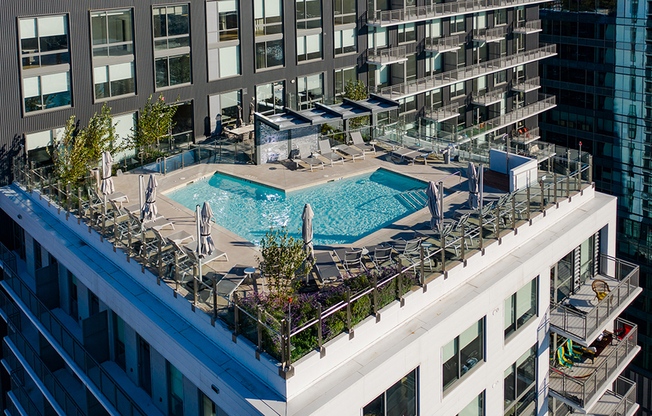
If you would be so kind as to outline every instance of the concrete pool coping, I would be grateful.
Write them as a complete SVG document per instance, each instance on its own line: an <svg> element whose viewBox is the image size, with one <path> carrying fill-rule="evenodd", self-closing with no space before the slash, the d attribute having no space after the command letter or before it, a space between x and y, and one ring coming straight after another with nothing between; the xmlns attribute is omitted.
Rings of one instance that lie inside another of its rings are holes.
<svg viewBox="0 0 652 416"><path fill-rule="evenodd" d="M444 185L449 191L456 190L444 198L444 213L453 212L466 201L467 196L465 192L459 192L467 178L449 175L455 171L465 172L466 164L453 162L447 165L437 161L426 166L422 164L409 165L403 164L395 164L380 150L378 156L368 155L365 160L353 162L349 159L344 163L311 172L308 168L293 170L281 163L262 165L231 165L208 163L195 165L163 175L156 174L159 185L158 190L158 204L159 214L174 222L176 230L184 230L195 235L194 211L170 199L166 194L189 184L218 173L271 187L286 192L290 192L325 183L341 178L351 177L375 171L379 168L425 182L444 180ZM229 255L229 261L213 261L210 267L219 273L225 273L234 265L238 263L257 267L259 252L254 244L221 226L213 224L213 233L216 247ZM411 230L415 225L430 220L430 214L427 208L422 208L370 234L351 244L341 244L325 246L316 246L315 250L344 247L372 245L400 237L409 237ZM116 190L126 193L132 202L138 201L138 181L134 180L141 172L135 170L114 178Z"/></svg>

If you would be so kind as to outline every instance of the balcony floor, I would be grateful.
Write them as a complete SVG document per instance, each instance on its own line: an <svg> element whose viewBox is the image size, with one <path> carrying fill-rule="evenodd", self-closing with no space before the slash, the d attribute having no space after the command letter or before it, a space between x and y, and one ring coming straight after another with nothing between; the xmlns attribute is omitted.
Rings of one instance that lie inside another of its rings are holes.
<svg viewBox="0 0 652 416"><path fill-rule="evenodd" d="M595 280L603 280L608 284L612 293L616 291L619 281L604 275L597 275L595 278L587 280L575 293L562 302L563 305L570 305L581 312L587 314L593 311L598 305L598 301L595 294L592 289L592 282ZM560 309L552 309L551 314L551 324L560 329L563 333L574 334L584 334L586 318L569 314L565 319ZM607 308L600 307L599 312L599 321L606 325L609 321L607 314ZM613 314L623 307L630 303L625 301L618 305L612 305L611 314ZM639 288L633 285L629 285L632 300L639 291ZM627 290L627 284L622 284L621 291ZM581 340L583 345L586 342L590 343L593 339ZM615 303L617 298L613 294ZM566 318L566 325L562 325Z"/></svg>
<svg viewBox="0 0 652 416"><path fill-rule="evenodd" d="M622 408L621 402L624 400L623 396L619 395L612 391L608 389L605 393L595 405L590 409L590 413L596 415L610 415L617 414L615 410L621 410ZM625 415L628 416L635 414L638 409L638 406L632 406L631 410ZM573 413L573 415L579 415L582 413Z"/></svg>

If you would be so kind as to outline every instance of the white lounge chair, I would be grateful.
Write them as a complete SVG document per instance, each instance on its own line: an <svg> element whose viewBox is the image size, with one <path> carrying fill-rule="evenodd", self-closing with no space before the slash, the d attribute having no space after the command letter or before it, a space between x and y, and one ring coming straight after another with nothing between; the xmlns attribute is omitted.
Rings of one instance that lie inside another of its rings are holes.
<svg viewBox="0 0 652 416"><path fill-rule="evenodd" d="M332 151L330 144L328 140L320 140L319 143L320 155L324 157L329 160L332 167L334 162L339 162L344 163L344 158L340 155Z"/></svg>
<svg viewBox="0 0 652 416"><path fill-rule="evenodd" d="M296 147L298 147L298 159L293 159L298 168L299 165L299 160L309 165L312 173L313 167L317 167L321 166L322 169L324 169L324 163L316 157L314 157L309 149L307 144L300 144Z"/></svg>
<svg viewBox="0 0 652 416"><path fill-rule="evenodd" d="M374 152L372 153L376 154L375 146L365 143L363 138L360 132L351 132L350 134L353 144L353 146L361 150L364 154Z"/></svg>

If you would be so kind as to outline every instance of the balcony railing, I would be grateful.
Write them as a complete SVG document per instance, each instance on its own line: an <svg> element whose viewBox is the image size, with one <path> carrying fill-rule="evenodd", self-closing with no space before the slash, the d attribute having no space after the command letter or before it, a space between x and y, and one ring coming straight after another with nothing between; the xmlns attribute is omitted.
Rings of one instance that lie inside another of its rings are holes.
<svg viewBox="0 0 652 416"><path fill-rule="evenodd" d="M465 0L463 1L454 1L424 6L413 6L398 10L380 11L371 11L368 13L367 24L373 26L385 27L405 23L423 21L440 18L498 9L508 8L523 5L542 3L550 0Z"/></svg>
<svg viewBox="0 0 652 416"><path fill-rule="evenodd" d="M472 104L480 106L489 106L500 102L504 99L505 91L491 91L484 94L478 95L473 94L472 100Z"/></svg>
<svg viewBox="0 0 652 416"><path fill-rule="evenodd" d="M540 88L540 77L536 77L528 79L519 82L514 82L511 88L513 91L527 93L536 90Z"/></svg>
<svg viewBox="0 0 652 416"><path fill-rule="evenodd" d="M114 378L88 352L83 345L49 309L40 300L36 295L19 276L17 272L9 267L6 263L2 262L2 280L16 295L24 304L27 309L33 316L48 332L60 347L89 378L102 393L109 403L122 414L126 416L145 416L146 414L126 392ZM9 317L14 311L13 303L5 296L0 296L0 307ZM0 242L0 253L10 253Z"/></svg>
<svg viewBox="0 0 652 416"><path fill-rule="evenodd" d="M591 279L586 282L574 293L569 296L560 303L551 304L550 321L552 330L584 344L589 344L618 313L633 301L642 290L639 286L639 266L625 261L601 254L599 273ZM598 301L591 287L592 283L596 278L607 282L610 291L602 300Z"/></svg>
<svg viewBox="0 0 652 416"><path fill-rule="evenodd" d="M370 92L380 95L384 98L395 100L440 88L471 79L490 74L550 57L556 55L556 45L552 44L535 49L507 56L449 71L420 78L416 80L386 87L370 87Z"/></svg>
<svg viewBox="0 0 652 416"><path fill-rule="evenodd" d="M529 130L519 131L511 138L512 145L513 144L527 145L540 139L540 132L539 127L537 127Z"/></svg>
<svg viewBox="0 0 652 416"><path fill-rule="evenodd" d="M446 106L434 108L427 109L424 116L427 119L436 122L442 122L459 116L459 110L460 104L454 103Z"/></svg>
<svg viewBox="0 0 652 416"><path fill-rule="evenodd" d="M472 141L535 115L548 110L556 106L556 97L549 95L539 94L539 100L532 104L521 107L503 115L493 119L477 123L465 129L455 133L441 131L437 133L438 139L456 145L460 145Z"/></svg>
<svg viewBox="0 0 652 416"><path fill-rule="evenodd" d="M441 53L453 51L461 49L459 37L457 36L449 36L451 37L433 38L425 38L425 50L428 52L437 53Z"/></svg>
<svg viewBox="0 0 652 416"><path fill-rule="evenodd" d="M507 26L501 26L496 28L484 29L473 29L473 42L487 43L496 42L503 40L506 36L508 32Z"/></svg>
<svg viewBox="0 0 652 416"><path fill-rule="evenodd" d="M619 377L614 383L614 390L608 390L596 404L596 405L605 410L604 414L610 416L627 416L634 413L639 406L636 402L636 383L624 377Z"/></svg>
<svg viewBox="0 0 652 416"><path fill-rule="evenodd" d="M378 65L386 65L403 62L407 61L406 49L405 46L399 46L397 47L381 49L369 49L367 57L367 63Z"/></svg>
<svg viewBox="0 0 652 416"><path fill-rule="evenodd" d="M516 22L512 30L513 33L524 34L530 34L540 32L542 31L542 25L541 20L531 20L533 21L521 22Z"/></svg>
<svg viewBox="0 0 652 416"><path fill-rule="evenodd" d="M639 349L637 345L637 325L621 319L617 319L614 326L614 332L611 336L612 340L592 363L586 362L575 364L572 369L550 367L550 388L551 392L572 403L579 408L587 410L595 403L596 395L612 383L628 363L632 360ZM574 369L577 365L580 369Z"/></svg>

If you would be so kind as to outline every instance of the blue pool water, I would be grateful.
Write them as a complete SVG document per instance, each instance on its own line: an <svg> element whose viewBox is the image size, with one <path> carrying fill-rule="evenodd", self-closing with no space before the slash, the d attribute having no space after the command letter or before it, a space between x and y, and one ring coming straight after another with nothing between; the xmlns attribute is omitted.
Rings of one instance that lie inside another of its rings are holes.
<svg viewBox="0 0 652 416"><path fill-rule="evenodd" d="M194 211L196 204L201 205L208 200L215 215L216 223L244 238L257 244L271 227L287 226L288 233L297 238L301 238L301 217L305 203L310 203L315 215L313 223L315 245L351 243L415 211L415 209L398 196L401 192L415 188L425 189L427 183L381 169L374 172L331 182L292 192L286 194L273 188L224 175L218 174L166 194L173 200Z"/></svg>

